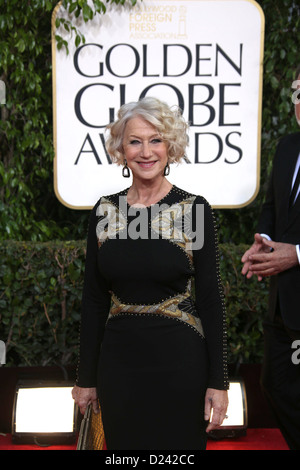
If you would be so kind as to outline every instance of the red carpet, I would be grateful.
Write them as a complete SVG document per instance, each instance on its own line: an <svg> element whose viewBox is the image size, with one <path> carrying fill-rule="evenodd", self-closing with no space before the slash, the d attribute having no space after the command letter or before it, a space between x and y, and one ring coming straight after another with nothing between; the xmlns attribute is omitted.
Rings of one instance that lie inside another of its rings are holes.
<svg viewBox="0 0 300 470"><path fill-rule="evenodd" d="M273 428L269 429L247 429L247 435L234 440L233 439L214 441L210 440L208 441L207 450L289 450L289 449L281 433L278 429Z"/></svg>
<svg viewBox="0 0 300 470"><path fill-rule="evenodd" d="M289 450L279 430L271 428L273 429L247 429L247 435L236 439L220 440L218 441L208 440L207 450ZM76 450L76 443L72 446L60 446L40 447L36 445L16 445L11 443L11 435L7 434L6 435L0 434L0 450Z"/></svg>

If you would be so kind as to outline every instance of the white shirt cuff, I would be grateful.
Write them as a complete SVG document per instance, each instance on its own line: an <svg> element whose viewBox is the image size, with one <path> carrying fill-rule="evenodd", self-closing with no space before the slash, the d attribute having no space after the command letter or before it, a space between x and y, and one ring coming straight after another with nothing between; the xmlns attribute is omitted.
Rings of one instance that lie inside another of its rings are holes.
<svg viewBox="0 0 300 470"><path fill-rule="evenodd" d="M296 245L296 249L299 265L300 263L300 245Z"/></svg>
<svg viewBox="0 0 300 470"><path fill-rule="evenodd" d="M265 238L269 240L269 241L273 241L272 240L267 234L261 233L260 235Z"/></svg>

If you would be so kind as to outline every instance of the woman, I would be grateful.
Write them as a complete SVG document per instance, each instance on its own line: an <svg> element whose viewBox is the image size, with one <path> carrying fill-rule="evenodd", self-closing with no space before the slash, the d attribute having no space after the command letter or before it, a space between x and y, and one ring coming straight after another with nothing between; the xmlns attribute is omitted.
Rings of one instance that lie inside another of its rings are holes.
<svg viewBox="0 0 300 470"><path fill-rule="evenodd" d="M120 193L101 198L92 211L89 229L81 324L80 355L77 384L73 390L73 395L83 414L89 402L97 410L99 397L107 449L205 449L207 432L222 423L227 409L227 377L225 315L219 275L216 235L211 207L203 197L190 194L171 184L166 178L170 170L170 163L179 162L184 156L187 143L187 125L180 112L153 98L145 98L136 103L130 103L121 107L117 121L109 126L110 135L107 142L107 149L114 162L123 166L123 176L127 177L132 173L132 185Z"/></svg>

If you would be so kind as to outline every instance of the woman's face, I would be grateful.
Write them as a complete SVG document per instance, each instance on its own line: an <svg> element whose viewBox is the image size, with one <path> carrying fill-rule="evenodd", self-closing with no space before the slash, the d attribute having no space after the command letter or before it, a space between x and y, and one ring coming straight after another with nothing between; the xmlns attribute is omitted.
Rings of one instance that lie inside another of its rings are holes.
<svg viewBox="0 0 300 470"><path fill-rule="evenodd" d="M123 140L123 147L124 157L135 178L146 180L150 180L163 175L164 169L167 164L168 159L167 150L167 144L162 139L155 127L140 117L136 117L129 120L126 125Z"/></svg>

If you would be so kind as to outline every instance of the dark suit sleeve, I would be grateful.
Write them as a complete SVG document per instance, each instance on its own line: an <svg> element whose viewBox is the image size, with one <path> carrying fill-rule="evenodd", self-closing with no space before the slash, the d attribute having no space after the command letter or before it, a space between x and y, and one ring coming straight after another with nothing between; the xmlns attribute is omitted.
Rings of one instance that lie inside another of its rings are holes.
<svg viewBox="0 0 300 470"><path fill-rule="evenodd" d="M264 203L262 209L258 222L258 226L257 227L256 232L266 234L272 239L274 239L275 233L275 218L276 214L275 207L274 188L273 179L274 173L274 169L272 169L268 184L267 190Z"/></svg>
<svg viewBox="0 0 300 470"><path fill-rule="evenodd" d="M260 233L266 233L275 241L285 241L280 238L288 223L288 203L290 192L291 184L297 158L298 158L300 147L300 132L282 137L277 146L273 162L272 169L266 193L265 199L259 219L257 230Z"/></svg>
<svg viewBox="0 0 300 470"><path fill-rule="evenodd" d="M281 157L286 155L289 140L289 136L284 136L279 142L276 149L275 154L273 161L271 173L269 179L266 193L264 202L258 223L257 230L255 230L259 233L263 233L269 235L272 240L275 240L276 224L276 203L278 206L278 195L275 190L275 170L280 173L280 169L279 165Z"/></svg>

